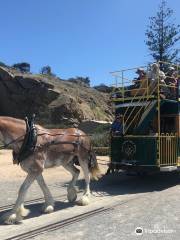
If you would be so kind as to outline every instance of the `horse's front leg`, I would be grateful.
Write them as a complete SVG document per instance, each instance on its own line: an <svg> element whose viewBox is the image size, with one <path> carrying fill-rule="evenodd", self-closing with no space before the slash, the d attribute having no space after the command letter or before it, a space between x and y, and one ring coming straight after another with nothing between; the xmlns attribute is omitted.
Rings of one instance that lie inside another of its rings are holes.
<svg viewBox="0 0 180 240"><path fill-rule="evenodd" d="M43 208L43 212L48 213L50 213L54 211L54 200L46 184L42 175L41 173L37 178L38 179L36 179L44 195L45 200L45 204Z"/></svg>
<svg viewBox="0 0 180 240"><path fill-rule="evenodd" d="M2 217L3 221L7 224L13 224L19 222L25 214L22 212L25 210L24 207L24 202L25 196L27 192L28 189L36 178L37 177L37 173L28 173L27 177L26 178L21 186L19 190L18 197L14 206L12 210L3 216Z"/></svg>

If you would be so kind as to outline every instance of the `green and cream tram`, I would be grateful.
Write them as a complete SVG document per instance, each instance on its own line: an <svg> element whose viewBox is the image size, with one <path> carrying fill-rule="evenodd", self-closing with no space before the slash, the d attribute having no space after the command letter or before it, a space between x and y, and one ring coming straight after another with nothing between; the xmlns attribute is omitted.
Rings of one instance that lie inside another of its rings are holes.
<svg viewBox="0 0 180 240"><path fill-rule="evenodd" d="M164 66L166 70L169 68L174 69L174 74L171 78L176 78L176 84L168 84L165 80L167 77L165 70L163 80L161 75L162 71L158 70L152 80L149 75L150 67L143 67L145 74L143 78L139 79L138 87L133 85L128 79L132 79L133 74L137 68L119 71L111 73L116 77L116 83L114 87L115 91L112 95L112 100L114 104L116 114L118 113L123 116L123 134L112 134L111 139L111 155L110 170L124 169L138 172L159 171L170 171L177 170L180 165L179 138L180 134L179 117L179 93L178 88L179 72L180 66L167 63L157 63L158 65Z"/></svg>

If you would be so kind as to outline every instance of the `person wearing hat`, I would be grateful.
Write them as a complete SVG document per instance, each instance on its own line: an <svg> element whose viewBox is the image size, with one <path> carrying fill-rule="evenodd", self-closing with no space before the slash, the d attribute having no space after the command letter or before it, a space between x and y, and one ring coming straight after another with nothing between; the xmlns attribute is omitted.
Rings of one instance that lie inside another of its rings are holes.
<svg viewBox="0 0 180 240"><path fill-rule="evenodd" d="M177 81L176 72L174 67L169 67L167 71L165 80L164 80L166 84L167 86L168 84L168 89L170 99L171 98L175 98L176 96L177 91L176 89L177 85Z"/></svg>
<svg viewBox="0 0 180 240"><path fill-rule="evenodd" d="M116 114L115 119L112 124L111 127L110 132L111 136L120 135L124 134L123 133L123 115L119 114Z"/></svg>
<svg viewBox="0 0 180 240"><path fill-rule="evenodd" d="M176 74L175 72L175 68L173 67L169 67L167 73L166 74L165 83L168 85L176 85L177 81L175 76Z"/></svg>
<svg viewBox="0 0 180 240"><path fill-rule="evenodd" d="M134 82L136 88L139 88L142 84L142 80L146 79L146 74L143 68L138 68L136 72L136 74L140 75L136 78L134 78L136 79L132 81Z"/></svg>
<svg viewBox="0 0 180 240"><path fill-rule="evenodd" d="M142 77L144 77L145 73L145 72L143 68L138 68L136 72L138 74Z"/></svg>
<svg viewBox="0 0 180 240"><path fill-rule="evenodd" d="M138 77L133 80L134 85L132 85L131 90L132 88L130 95L133 96L138 95L136 96L141 95L143 95L146 87L147 87L147 82L146 73L144 69L142 68L138 68L136 72L134 73L138 74Z"/></svg>
<svg viewBox="0 0 180 240"><path fill-rule="evenodd" d="M164 80L166 78L165 74L161 69L160 71L160 67L159 63L154 63L150 65L150 68L147 75L149 83L149 91L150 95L154 94L157 95L158 88L157 87L158 83L163 85L165 83ZM164 99L165 98L166 98L164 90L165 90L163 86L161 86L159 87L160 93L160 97Z"/></svg>

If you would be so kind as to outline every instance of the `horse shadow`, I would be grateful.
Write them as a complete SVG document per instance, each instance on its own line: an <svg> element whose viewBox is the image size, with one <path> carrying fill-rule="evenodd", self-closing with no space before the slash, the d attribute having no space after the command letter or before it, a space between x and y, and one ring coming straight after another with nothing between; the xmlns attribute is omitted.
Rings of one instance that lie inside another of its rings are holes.
<svg viewBox="0 0 180 240"><path fill-rule="evenodd" d="M43 204L45 203L41 202L43 203L34 203L28 204L26 205L25 203L25 207L29 209L27 210L30 210L30 214L29 212L28 216L24 217L23 220L25 219L29 219L41 216L44 214L44 215L47 213L43 213L42 208L43 210ZM64 209L70 208L75 206L74 205L76 204L63 201L58 201L60 200L56 201L55 202L54 212ZM0 225L6 225L3 220L2 218L4 214L5 214L12 210L10 209L2 211L0 213ZM21 224L21 223L22 222L18 223Z"/></svg>
<svg viewBox="0 0 180 240"><path fill-rule="evenodd" d="M106 195L121 195L130 194L145 193L158 191L162 191L180 184L180 174L175 172L159 173L155 173L150 175L144 176L129 176L125 173L123 172L121 173L117 173L106 175L105 175L97 181L91 181L91 187L92 195L93 193L96 197L100 196L99 197ZM84 189L85 185L84 181L85 180L81 179L77 182L77 185L79 189L80 190Z"/></svg>
<svg viewBox="0 0 180 240"><path fill-rule="evenodd" d="M108 175L105 175L97 181L91 181L91 189L92 193L95 197L112 196L131 194L145 193L152 192L162 191L180 184L180 175L177 173L163 173L155 174L143 177L133 176L128 176L124 172L120 173L116 173ZM42 213L43 203L31 203L31 204L24 205L30 210L30 214L23 219L29 219L34 218L46 213ZM70 203L66 201L59 200L55 202L55 212L60 210L74 207L78 203ZM79 195L83 192L85 185L84 179L79 179L76 184L79 190ZM8 209L0 212L0 225L4 225L2 220L2 216L12 209ZM67 188L68 183L67 181L62 185Z"/></svg>

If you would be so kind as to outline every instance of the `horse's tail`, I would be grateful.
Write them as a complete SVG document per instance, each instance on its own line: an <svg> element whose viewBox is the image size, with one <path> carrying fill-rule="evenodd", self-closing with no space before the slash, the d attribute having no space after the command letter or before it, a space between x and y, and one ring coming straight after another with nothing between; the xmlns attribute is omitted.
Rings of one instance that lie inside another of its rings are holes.
<svg viewBox="0 0 180 240"><path fill-rule="evenodd" d="M89 169L91 174L91 178L95 180L98 180L101 176L100 170L98 164L96 156L94 151L93 150L93 149L90 150L89 165Z"/></svg>

